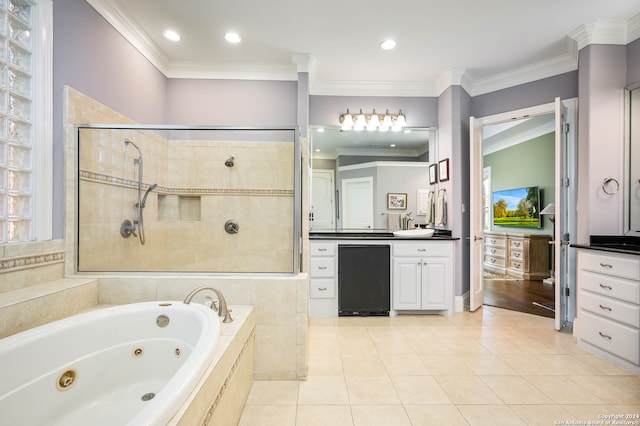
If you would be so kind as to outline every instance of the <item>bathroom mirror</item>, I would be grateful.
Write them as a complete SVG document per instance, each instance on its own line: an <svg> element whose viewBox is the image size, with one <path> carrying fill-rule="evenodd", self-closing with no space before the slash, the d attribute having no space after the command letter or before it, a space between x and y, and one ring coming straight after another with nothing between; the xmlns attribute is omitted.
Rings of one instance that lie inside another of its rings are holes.
<svg viewBox="0 0 640 426"><path fill-rule="evenodd" d="M626 107L626 151L627 161L624 163L627 169L625 175L625 227L627 235L633 235L640 236L640 82L627 88L625 95Z"/></svg>
<svg viewBox="0 0 640 426"><path fill-rule="evenodd" d="M354 229L387 229L387 223L384 214L387 210L387 193L407 194L407 204L402 213L413 213L414 223L420 223L419 198L429 190L428 166L433 158L437 133L436 128L413 128L400 132L341 131L338 127L322 126L311 126L310 138L311 148L311 183L310 230L315 231ZM349 191L343 182L348 179L356 185L358 194L362 194L361 189L369 184L372 195L363 198L357 195L351 199L357 198L356 209L369 219L349 221L345 214L349 212L345 194Z"/></svg>

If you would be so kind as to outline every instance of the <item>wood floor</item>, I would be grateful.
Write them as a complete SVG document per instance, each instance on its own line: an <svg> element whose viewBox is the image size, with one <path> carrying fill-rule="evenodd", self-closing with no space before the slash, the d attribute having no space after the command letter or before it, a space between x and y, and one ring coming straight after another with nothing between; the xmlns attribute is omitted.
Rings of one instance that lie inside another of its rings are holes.
<svg viewBox="0 0 640 426"><path fill-rule="evenodd" d="M541 281L513 280L484 279L484 285L485 289L484 304L487 305L553 318L554 312L544 308L534 305L533 302L548 304L554 304L554 286L545 284Z"/></svg>

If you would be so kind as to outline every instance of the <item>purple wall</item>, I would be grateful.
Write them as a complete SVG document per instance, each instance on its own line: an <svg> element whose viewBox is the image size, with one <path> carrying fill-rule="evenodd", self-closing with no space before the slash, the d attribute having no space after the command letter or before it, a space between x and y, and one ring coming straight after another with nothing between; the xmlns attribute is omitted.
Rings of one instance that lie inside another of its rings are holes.
<svg viewBox="0 0 640 426"><path fill-rule="evenodd" d="M406 114L407 126L412 127L429 127L438 125L438 99L422 97L384 97L364 96L360 97L352 96L331 96L311 95L309 101L309 125L332 125L339 126L339 116L349 108L351 113L358 113L361 107L364 113L370 114L375 107L377 114L384 114L387 108L391 114L397 114L400 109Z"/></svg>
<svg viewBox="0 0 640 426"><path fill-rule="evenodd" d="M166 78L141 55L90 6L83 0L54 0L53 11L53 178L52 186L53 200L53 238L64 238L64 161L63 90L64 86L70 86L134 120L144 123L164 123L165 88Z"/></svg>
<svg viewBox="0 0 640 426"><path fill-rule="evenodd" d="M291 81L212 80L192 79L169 79L167 84L166 101L166 117L167 123L175 124L196 125L200 124L234 126L282 126L297 125L297 82Z"/></svg>
<svg viewBox="0 0 640 426"><path fill-rule="evenodd" d="M578 72L575 71L539 80L481 95L473 97L471 101L471 115L475 117L483 117L491 115L520 109L528 107L550 103L557 97L564 99L574 98L578 96Z"/></svg>

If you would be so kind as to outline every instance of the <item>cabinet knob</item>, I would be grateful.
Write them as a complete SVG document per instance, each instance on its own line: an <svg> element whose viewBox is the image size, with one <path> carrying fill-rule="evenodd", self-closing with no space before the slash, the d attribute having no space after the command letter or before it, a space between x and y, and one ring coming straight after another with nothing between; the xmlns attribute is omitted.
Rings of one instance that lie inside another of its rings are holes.
<svg viewBox="0 0 640 426"><path fill-rule="evenodd" d="M491 249L491 253L494 254L496 253L496 250L495 249Z"/></svg>
<svg viewBox="0 0 640 426"><path fill-rule="evenodd" d="M416 250L419 252L424 252L427 250L423 248L420 248Z"/></svg>
<svg viewBox="0 0 640 426"><path fill-rule="evenodd" d="M323 288L318 288L319 291L327 291L327 288L325 287L321 287Z"/></svg>
<svg viewBox="0 0 640 426"><path fill-rule="evenodd" d="M328 250L325 248L319 248L318 251L323 252Z"/></svg>
<svg viewBox="0 0 640 426"><path fill-rule="evenodd" d="M611 312L612 310L612 308L605 306L604 306L600 304L599 307L603 310L605 310Z"/></svg>
<svg viewBox="0 0 640 426"><path fill-rule="evenodd" d="M604 268L609 269L613 268L614 267L610 264L607 264L600 262L600 266Z"/></svg>
<svg viewBox="0 0 640 426"><path fill-rule="evenodd" d="M612 290L612 287L608 285L605 285L601 283L600 282L599 286L604 289L608 290Z"/></svg>
<svg viewBox="0 0 640 426"><path fill-rule="evenodd" d="M327 267L325 266L319 266L318 269L323 270L327 269Z"/></svg>

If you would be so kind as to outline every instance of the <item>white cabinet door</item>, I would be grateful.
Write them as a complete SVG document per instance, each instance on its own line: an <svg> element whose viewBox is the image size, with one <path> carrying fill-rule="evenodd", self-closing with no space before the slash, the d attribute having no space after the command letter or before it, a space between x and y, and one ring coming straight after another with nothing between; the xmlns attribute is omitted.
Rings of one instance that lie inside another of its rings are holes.
<svg viewBox="0 0 640 426"><path fill-rule="evenodd" d="M422 273L422 259L414 257L407 257L405 258L395 258L393 264L393 309L421 309Z"/></svg>
<svg viewBox="0 0 640 426"><path fill-rule="evenodd" d="M451 266L451 262L450 258L431 257L422 259L422 289L421 308L426 310L437 309L449 309L449 297L448 284L450 281L449 273Z"/></svg>

